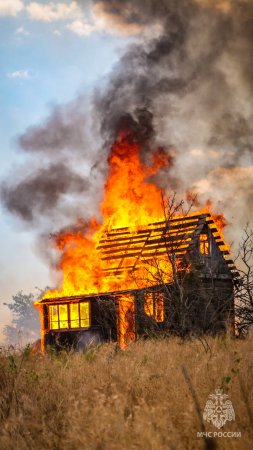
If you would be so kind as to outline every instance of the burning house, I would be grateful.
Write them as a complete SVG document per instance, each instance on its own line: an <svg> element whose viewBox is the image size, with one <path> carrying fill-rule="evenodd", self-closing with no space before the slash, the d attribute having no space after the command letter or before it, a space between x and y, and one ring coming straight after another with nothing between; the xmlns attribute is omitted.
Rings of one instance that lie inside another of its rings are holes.
<svg viewBox="0 0 253 450"><path fill-rule="evenodd" d="M43 345L53 345L59 348L69 346L77 348L82 347L87 343L117 340L121 349L141 335L147 335L160 330L184 333L195 332L218 332L224 329L228 320L233 321L233 281L237 273L232 260L227 258L229 254L210 213L174 218L168 221L156 222L136 231L125 227L111 230L102 234L97 247L97 256L104 264L104 274L106 279L117 277L122 280L122 288L111 292L61 297L55 298L46 297L39 302L43 333ZM134 283L136 287L131 289L123 288ZM184 322L184 330L182 330L182 318Z"/></svg>
<svg viewBox="0 0 253 450"><path fill-rule="evenodd" d="M49 230L62 230L53 235L45 253L53 272L62 275L56 289L48 291L36 306L40 309L43 345L69 346L92 340L117 340L122 347L138 336L167 329L176 332L215 332L224 328L227 319L233 320L233 285L236 272L223 236L224 218L214 213L206 203L211 191L215 200L231 218L238 216L237 225L245 223L252 194L252 165L249 161L252 147L252 114L249 100L252 94L252 1L193 0L177 1L107 1L93 2L108 26L109 34L114 29L133 36L111 73L103 72L101 81L92 95L78 95L73 102L54 108L50 116L41 124L29 127L19 139L19 145L31 159L26 168L9 177L0 193L5 207L30 226L35 226L44 243ZM161 192L166 199L174 192L185 199L190 191L200 196L188 215L177 209L176 214L167 214L161 200ZM230 239L237 240L235 227Z"/></svg>
<svg viewBox="0 0 253 450"><path fill-rule="evenodd" d="M127 116L120 121L117 136L108 156L108 174L104 189L104 197L99 208L104 219L101 226L94 218L85 224L82 220L75 225L56 234L53 242L60 255L57 268L63 273L61 289L48 291L37 304L41 314L42 334L42 346L53 345L59 348L67 346L81 347L90 342L117 340L121 348L140 336L163 330L181 334L211 332L217 332L225 328L227 320L233 320L233 279L235 275L235 267L229 257L229 250L223 239L222 230L226 223L222 215L211 214L209 205L196 213L185 213L180 206L165 204L164 200L166 193L153 178L162 170L169 171L173 160L170 153L159 147L149 152L149 159L145 160L143 153L152 132L151 116L139 111L138 122Z"/></svg>

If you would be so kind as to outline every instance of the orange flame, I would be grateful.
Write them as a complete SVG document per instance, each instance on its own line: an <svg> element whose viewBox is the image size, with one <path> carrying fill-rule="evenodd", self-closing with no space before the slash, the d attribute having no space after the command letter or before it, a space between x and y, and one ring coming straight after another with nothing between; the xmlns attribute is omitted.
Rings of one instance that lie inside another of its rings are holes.
<svg viewBox="0 0 253 450"><path fill-rule="evenodd" d="M222 251L230 251L230 247L228 243L226 243L224 236L223 229L229 224L223 215L222 213L218 214L212 211L212 204L211 200L208 200L204 208L200 211L198 212L203 213L210 213L213 220L218 231L214 235L218 233L220 238L224 241L224 245L220 247L221 252Z"/></svg>
<svg viewBox="0 0 253 450"><path fill-rule="evenodd" d="M152 183L147 181L147 178L157 173L163 167L169 164L170 160L164 151L160 148L153 153L153 164L149 166L142 163L140 158L141 150L141 145L137 142L130 142L129 137L127 132L123 130L119 134L118 138L112 147L111 153L108 159L109 167L109 172L105 187L105 195L101 207L104 220L104 226L113 228L141 226L160 219L163 214L161 200L161 191L157 186Z"/></svg>
<svg viewBox="0 0 253 450"><path fill-rule="evenodd" d="M160 148L153 152L153 160L151 165L144 164L141 160L141 144L126 130L122 130L119 134L117 139L113 145L108 159L109 169L108 177L105 186L104 198L101 205L103 220L102 226L98 225L95 219L86 224L80 223L72 229L61 232L54 236L54 244L61 254L59 268L62 272L63 276L61 289L48 291L45 296L53 298L82 294L105 292L131 287L127 275L105 277L103 271L106 267L106 263L101 261L97 248L101 236L104 231L112 228L131 227L140 227L152 222L161 220L163 213L161 190L147 179L155 174L162 168L170 164L171 158Z"/></svg>
<svg viewBox="0 0 253 450"><path fill-rule="evenodd" d="M101 210L104 222L100 226L95 219L86 224L81 220L71 229L63 231L54 236L54 243L61 255L59 266L63 276L61 288L48 291L44 297L57 298L67 296L90 294L136 288L136 281L138 276L138 287L145 287L147 283L147 272L142 268L137 271L137 277L130 279L129 273L123 270L121 274L105 276L105 269L109 267L109 263L101 258L98 248L102 235L112 229L128 227L135 229L139 229L153 222L164 221L164 214L161 191L155 184L150 181L150 177L154 175L161 169L171 164L171 158L160 148L154 151L152 157L152 163L148 165L143 162L141 157L142 145L130 130L122 129L113 145L108 160L109 167L107 180L105 186L104 198L101 204ZM118 304L118 338L120 346L124 348L128 341L134 340L134 303L131 295L123 295ZM222 231L226 223L224 216L211 213L219 233L222 237ZM159 270L166 274L168 280L172 280L172 271L166 260L161 258ZM208 202L204 209L198 213L210 213L212 203ZM148 268L151 274L155 269L152 265ZM130 318L124 319L127 311ZM223 249L229 249L226 245Z"/></svg>

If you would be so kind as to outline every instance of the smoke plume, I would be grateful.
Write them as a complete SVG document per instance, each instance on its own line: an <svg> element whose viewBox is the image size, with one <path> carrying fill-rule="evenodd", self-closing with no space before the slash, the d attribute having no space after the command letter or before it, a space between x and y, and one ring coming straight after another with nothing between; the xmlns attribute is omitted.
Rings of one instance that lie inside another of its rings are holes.
<svg viewBox="0 0 253 450"><path fill-rule="evenodd" d="M61 199L66 193L74 195L83 191L89 187L89 182L77 174L70 170L67 166L62 163L56 165L52 165L47 168L41 168L30 176L25 179L20 181L13 185L3 185L2 190L3 201L8 210L17 215L25 221L39 223L40 217L46 214L54 214L54 209L58 206Z"/></svg>
<svg viewBox="0 0 253 450"><path fill-rule="evenodd" d="M30 127L18 140L20 147L25 151L31 153L39 152L44 153L71 152L74 153L78 151L84 150L87 144L86 117L86 112L81 97L78 102L74 102L64 107L56 106L49 118L47 118L44 124Z"/></svg>
<svg viewBox="0 0 253 450"><path fill-rule="evenodd" d="M231 221L236 217L235 209L240 205L241 215L237 218L241 223L249 217L248 212L253 206L253 197L246 192L252 192L253 178L253 106L251 101L253 93L253 70L252 65L253 43L253 0L93 0L93 11L118 33L131 34L136 33L135 42L130 45L110 75L106 88L95 90L88 115L83 104L83 97L78 97L69 108L59 106L43 124L29 129L19 139L20 147L34 159L43 153L57 174L45 176L45 170L34 172L14 186L7 182L2 192L3 201L7 208L27 221L32 221L37 214L45 214L59 204L58 199L67 193L82 192L89 196L93 191L85 177L78 173L74 179L73 170L55 169L60 158L69 158L75 153L75 160L90 167L96 180L96 191L102 191L108 152L118 130L119 118L126 117L134 123L139 123L138 133L148 132L143 139L143 158L148 158L151 147L161 146L173 154L174 164L169 174L164 173L156 179L158 184L167 186L168 191L176 190L181 196L191 189L198 192L200 201L209 196L221 208ZM241 171L247 170L247 178L240 189ZM85 131L89 128L94 139L88 140ZM229 183L229 196L223 183ZM232 200L236 194L238 199L236 205ZM83 0L79 2L85 8L87 2ZM85 216L85 211L79 209L79 214ZM157 29L152 38L152 32L143 32ZM144 124L149 117L149 128ZM64 175L58 177L59 171Z"/></svg>
<svg viewBox="0 0 253 450"><path fill-rule="evenodd" d="M226 0L158 1L107 0L94 2L106 18L110 14L110 22L120 23L126 27L135 24L144 27L156 23L160 24L160 35L155 38L131 45L115 69L109 81L106 92L96 93L94 102L106 145L114 139L117 117L126 112L135 116L136 107L148 110L154 117L154 132L152 136L154 143L174 150L174 164L172 172L166 178L168 191L175 190L183 196L185 191L194 190L203 202L209 197L226 215L231 222L239 221L241 226L250 219L248 209L253 207L253 197L247 194L252 191L253 179L252 173L253 161L253 109L251 100L253 92L253 73L250 55L253 53L253 3L249 0L234 1ZM248 167L248 176L240 189L240 168ZM164 185L166 181L159 178L157 182ZM238 207L241 214L235 214ZM238 238L231 233L230 238ZM233 202L235 195L238 200Z"/></svg>

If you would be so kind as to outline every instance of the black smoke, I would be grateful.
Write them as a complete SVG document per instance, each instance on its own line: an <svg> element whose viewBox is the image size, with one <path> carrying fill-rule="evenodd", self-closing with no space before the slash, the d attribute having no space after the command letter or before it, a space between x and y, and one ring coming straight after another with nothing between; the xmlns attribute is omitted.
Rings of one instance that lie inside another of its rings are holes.
<svg viewBox="0 0 253 450"><path fill-rule="evenodd" d="M214 208L218 208L233 222L238 219L242 227L245 220L251 220L249 212L253 207L253 198L247 194L252 191L253 179L253 170L247 170L247 179L243 184L243 189L238 189L241 178L240 167L253 167L253 68L252 64L253 44L253 2L249 0L181 0L144 1L124 0L99 0L94 2L99 12L110 19L110 23L119 24L131 33L131 24L150 29L156 24L160 24L160 34L155 37L143 38L137 43L130 46L114 70L105 91L97 92L94 99L95 111L101 125L101 133L107 146L115 137L115 125L119 116L126 112L134 117L136 109L146 109L154 117L151 148L156 145L173 149L174 163L173 169L168 173L156 178L157 183L167 187L168 191L175 190L182 196L188 190L198 193L200 200L205 201L209 198L214 200ZM231 195L227 195L226 181ZM217 172L221 181L217 183ZM240 216L235 212L240 208Z"/></svg>
<svg viewBox="0 0 253 450"><path fill-rule="evenodd" d="M118 117L127 112L134 114L135 108L146 108L153 114L156 124L157 139L161 139L168 144L176 145L179 151L188 151L190 139L192 146L205 146L217 144L218 151L228 143L239 153L252 149L253 128L252 123L252 107L246 103L253 93L253 71L251 61L253 50L253 3L249 1L224 1L164 0L158 2L154 0L139 1L127 0L105 0L94 2L104 14L127 26L134 23L147 26L158 21L162 30L159 37L131 46L116 67L108 84L107 90L97 94L95 98L95 109L98 113L102 132L110 140L114 139L115 127ZM191 126L183 128L187 121ZM240 135L240 143L234 136ZM243 146L238 145L243 141Z"/></svg>
<svg viewBox="0 0 253 450"><path fill-rule="evenodd" d="M71 170L67 166L62 163L57 163L39 169L26 177L15 183L5 183L2 187L2 199L5 207L11 212L27 222L39 223L41 216L47 215L51 215L55 216L54 211L65 194L77 194L89 189L89 181Z"/></svg>
<svg viewBox="0 0 253 450"><path fill-rule="evenodd" d="M38 125L34 125L28 128L23 135L19 136L17 142L20 151L26 154L26 163L17 164L2 183L0 189L1 200L4 207L25 224L32 226L38 231L44 233L46 229L56 229L69 223L82 216L84 210L89 218L97 209L96 204L100 199L102 187L98 175L100 171L99 167L95 170L91 169L97 161L98 155L94 144L99 145L99 134L97 140L93 139L92 132L95 128L89 121L89 107L83 95L68 104L54 106L51 115Z"/></svg>
<svg viewBox="0 0 253 450"><path fill-rule="evenodd" d="M83 104L84 101L81 97L77 102L73 102L64 107L60 106L55 107L50 117L45 120L42 124L29 127L23 135L19 137L18 142L20 148L27 152L34 153L38 152L47 153L70 152L75 153L76 151L80 152L81 149L85 149L87 142L86 116L87 112Z"/></svg>
<svg viewBox="0 0 253 450"><path fill-rule="evenodd" d="M46 154L46 161L54 165L60 160L64 162L74 157L76 166L86 162L93 168L96 190L102 193L108 153L118 131L120 118L128 117L149 133L144 137L144 158L155 146L173 150L174 161L173 172L156 178L157 184L168 185L168 190L177 190L182 195L187 190L198 187L200 195L214 197L221 205L225 213L234 206L225 204L222 191L212 178L219 168L219 175L228 169L234 178L237 167L253 166L253 68L252 64L253 44L253 0L93 0L93 12L108 21L108 28L131 34L136 31L135 43L131 43L108 78L106 87L95 89L88 113L81 95L68 107L58 107L44 123L29 129L19 139L19 146L34 159ZM29 221L39 212L46 215L46 204L52 205L56 211L63 194L83 189L84 195L93 197L92 190L77 177L77 183L73 183L73 168L64 176L70 179L63 186L59 177L59 187L49 178L49 189L42 183L39 171L30 174L30 182L25 178L13 187L11 182L6 184L2 195L4 203L8 209ZM37 176L41 187L35 201L29 201L28 209L15 206L14 196L24 204L23 198L32 199ZM246 197L240 189L240 207L247 212L249 207L253 207L253 200L246 206ZM93 147L87 139L87 128L91 131ZM204 191L206 179L213 190L209 192ZM80 0L79 4L87 8L87 2ZM50 201L54 189L57 195ZM148 128L145 122L150 117ZM233 183L231 179L231 192L233 192ZM140 137L143 132L139 127Z"/></svg>

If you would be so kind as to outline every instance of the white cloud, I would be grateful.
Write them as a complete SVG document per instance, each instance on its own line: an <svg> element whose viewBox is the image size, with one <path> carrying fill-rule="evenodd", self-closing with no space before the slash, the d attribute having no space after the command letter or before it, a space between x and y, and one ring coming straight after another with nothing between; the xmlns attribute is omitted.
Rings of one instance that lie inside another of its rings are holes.
<svg viewBox="0 0 253 450"><path fill-rule="evenodd" d="M145 32L145 27L139 27L135 25L127 26L117 22L113 16L105 11L100 11L99 4L90 8L90 1L86 0L89 7L88 18L76 0L70 0L66 2L62 0L57 1L43 0L34 1L22 0L0 0L0 16L17 16L24 9L30 20L34 20L46 23L60 22L64 22L64 26L69 30L79 36L87 36L95 32L105 32L111 34L139 34ZM31 34L21 26L16 30L16 34L27 36ZM57 36L61 36L62 32L56 29L52 33ZM149 32L152 28L152 35L157 31L154 27L149 27Z"/></svg>
<svg viewBox="0 0 253 450"><path fill-rule="evenodd" d="M94 32L98 28L96 24L90 23L86 21L82 10L79 6L76 1L72 1L68 4L61 2L50 2L48 3L32 2L27 5L26 10L30 18L30 19L48 23L52 22L61 21L65 21L65 25L67 29L80 36L86 36ZM52 33L59 37L62 33L57 28Z"/></svg>
<svg viewBox="0 0 253 450"><path fill-rule="evenodd" d="M79 17L81 13L81 10L78 5L76 1L73 1L69 4L57 2L51 2L44 4L37 2L32 2L27 5L26 9L31 19L46 22L51 22L63 20L73 19Z"/></svg>
<svg viewBox="0 0 253 450"><path fill-rule="evenodd" d="M0 0L0 16L16 16L24 7L24 6L21 0Z"/></svg>
<svg viewBox="0 0 253 450"><path fill-rule="evenodd" d="M135 25L127 26L118 23L113 16L105 11L100 11L99 5L91 7L90 1L87 0L88 12L89 19L86 15L76 0L68 0L68 2L61 0L57 1L43 0L34 1L22 0L0 0L0 16L17 16L24 9L30 20L34 20L46 23L60 22L64 22L64 26L69 30L79 36L87 36L95 32L105 32L111 34L139 34L145 32L144 27L139 27ZM16 34L28 36L30 33L21 26L16 30ZM52 33L57 36L61 36L62 32L56 29ZM152 28L152 36L156 30L151 27L148 28Z"/></svg>
<svg viewBox="0 0 253 450"><path fill-rule="evenodd" d="M29 36L30 34L29 32L22 27L20 27L16 29L16 34L20 34L25 36Z"/></svg>
<svg viewBox="0 0 253 450"><path fill-rule="evenodd" d="M19 70L12 72L8 73L8 77L12 79L20 79L27 80L31 79L31 75L28 70Z"/></svg>
<svg viewBox="0 0 253 450"><path fill-rule="evenodd" d="M67 25L67 28L71 31L79 35L80 36L86 36L90 34L95 31L95 26L88 23L82 22L81 20L77 20Z"/></svg>

